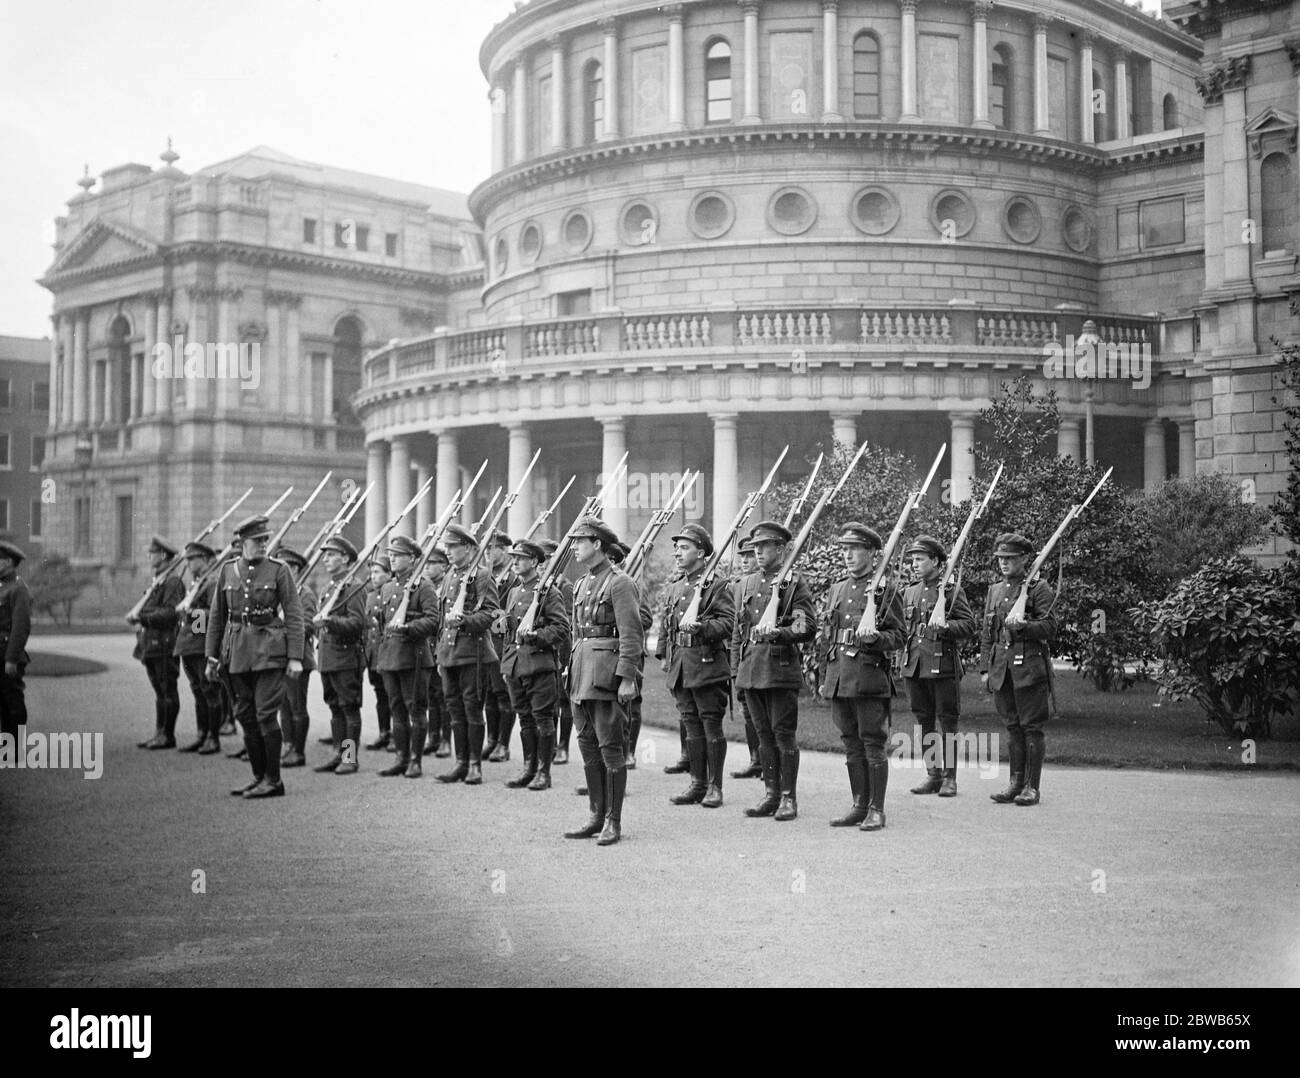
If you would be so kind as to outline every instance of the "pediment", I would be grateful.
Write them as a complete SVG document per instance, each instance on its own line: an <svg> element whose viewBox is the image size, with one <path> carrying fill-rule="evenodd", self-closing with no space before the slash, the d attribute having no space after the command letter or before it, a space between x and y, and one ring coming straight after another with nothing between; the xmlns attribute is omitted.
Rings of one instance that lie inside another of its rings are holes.
<svg viewBox="0 0 1300 1078"><path fill-rule="evenodd" d="M67 244L47 273L49 277L72 271L107 268L156 255L160 246L148 237L126 226L101 218L92 222Z"/></svg>
<svg viewBox="0 0 1300 1078"><path fill-rule="evenodd" d="M1292 153L1296 153L1297 118L1294 114L1271 107L1264 110L1245 125L1244 131L1255 157L1261 157L1266 149L1283 148Z"/></svg>

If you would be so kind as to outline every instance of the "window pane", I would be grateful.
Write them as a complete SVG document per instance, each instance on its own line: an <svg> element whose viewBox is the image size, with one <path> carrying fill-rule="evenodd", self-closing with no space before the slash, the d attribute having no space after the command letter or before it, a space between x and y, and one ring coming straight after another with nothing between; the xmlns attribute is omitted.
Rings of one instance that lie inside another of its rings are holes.
<svg viewBox="0 0 1300 1078"><path fill-rule="evenodd" d="M1184 242L1185 235L1184 224L1184 203L1182 198L1141 203L1140 211L1142 244L1144 248L1155 246L1180 244Z"/></svg>

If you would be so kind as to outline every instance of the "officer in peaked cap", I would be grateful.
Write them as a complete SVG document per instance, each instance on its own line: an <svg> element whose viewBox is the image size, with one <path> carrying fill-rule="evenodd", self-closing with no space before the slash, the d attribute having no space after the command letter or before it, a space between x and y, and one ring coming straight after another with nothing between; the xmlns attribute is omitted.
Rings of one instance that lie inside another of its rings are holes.
<svg viewBox="0 0 1300 1078"><path fill-rule="evenodd" d="M187 609L179 612L179 622L173 653L178 659L192 691L198 736L195 741L183 747L180 751L211 755L220 753L219 733L223 714L222 687L205 676L205 636L217 579L212 565L217 553L209 546L200 542L189 542L183 550L193 586L201 581Z"/></svg>
<svg viewBox="0 0 1300 1078"><path fill-rule="evenodd" d="M298 587L304 622L304 647L303 672L299 677L286 682L284 694L280 709L280 721L284 746L281 767L300 767L306 764L305 747L310 725L307 703L308 686L311 672L316 669L315 649L317 625L314 620L318 607L316 596L305 580ZM274 557L288 565L294 574L302 573L307 567L306 559L297 551L280 545Z"/></svg>
<svg viewBox="0 0 1300 1078"><path fill-rule="evenodd" d="M292 573L286 563L266 556L270 530L267 516L256 516L242 522L235 530L243 545L239 559L222 567L205 643L209 677L216 677L222 654L228 655L228 674L235 700L235 717L242 727L254 782L231 792L249 799L283 796L284 787L280 777L281 732L276 718L285 692L285 679L297 679L303 672L304 632L302 606Z"/></svg>
<svg viewBox="0 0 1300 1078"><path fill-rule="evenodd" d="M321 560L329 579L322 592L318 611L313 617L319 637L318 661L325 701L330 710L331 740L335 750L332 759L314 769L319 772L332 771L336 776L357 773L361 730L361 684L364 656L367 581L347 578L359 555L355 547L342 536L333 536L321 545ZM328 605L330 613L321 617Z"/></svg>
<svg viewBox="0 0 1300 1078"><path fill-rule="evenodd" d="M734 779L762 778L762 767L759 755L759 738L751 716L745 692L735 687L734 692L742 714L749 757L749 766L730 773ZM733 595L733 608L740 608L740 585L744 578L755 571L757 567L752 540L746 534L737 541L738 569L733 569L730 579ZM732 670L733 687L735 662L733 658L728 667Z"/></svg>
<svg viewBox="0 0 1300 1078"><path fill-rule="evenodd" d="M183 566L176 561L178 550L159 535L153 535L147 549L153 578L143 605L135 616L127 620L138 627L135 655L145 666L155 698L155 731L153 737L138 744L146 750L175 748L175 726L180 707L178 687L181 661L174 654L178 623L177 605L183 599L185 591L179 571Z"/></svg>
<svg viewBox="0 0 1300 1078"><path fill-rule="evenodd" d="M976 621L962 588L951 580L941 596L938 587L949 553L938 539L925 534L917 536L904 553L909 557L917 580L906 589L903 602L907 639L901 669L912 712L922 730L922 753L927 765L927 779L912 789L912 794L936 794L942 797L956 796L955 736L959 725L961 664L958 652L959 642L975 635Z"/></svg>
<svg viewBox="0 0 1300 1078"><path fill-rule="evenodd" d="M391 725L391 711L382 675L378 669L378 650L382 629L380 622L379 598L383 585L391 578L392 572L391 562L386 554L376 553L369 561L369 581L365 590L365 632L363 638L363 649L368 681L375 695L380 736L372 743L367 745L367 749L395 751L392 744ZM336 751L342 751L336 743Z"/></svg>
<svg viewBox="0 0 1300 1078"><path fill-rule="evenodd" d="M29 659L25 646L30 633L31 611L31 596L27 585L17 573L17 567L24 559L24 552L11 541L0 539L0 731L17 739L19 728L27 723L24 676Z"/></svg>
<svg viewBox="0 0 1300 1078"><path fill-rule="evenodd" d="M486 741L481 753L481 759L493 762L504 762L510 759L509 747L515 719L510 692L501 671L499 659L505 646L505 601L518 580L512 568L510 553L514 542L505 532L498 530L493 533L487 552L488 567L492 574L502 608L498 613L491 628L492 646L498 660L484 665L487 676L484 699Z"/></svg>
<svg viewBox="0 0 1300 1078"><path fill-rule="evenodd" d="M442 690L441 677L435 658L428 670L427 687L427 727L426 740L423 751L426 757L445 757L450 755L450 720ZM429 554L424 567L424 579L437 591L450 565L448 557L443 547L436 547Z"/></svg>
<svg viewBox="0 0 1300 1078"><path fill-rule="evenodd" d="M988 589L980 639L980 670L982 679L994 696L994 704L1008 731L1011 780L1006 790L989 796L996 802L1029 806L1039 804L1041 773L1045 752L1044 725L1048 718L1052 676L1050 646L1060 625L1053 613L1055 593L1040 577L1028 588L1023 613L1015 608L1024 586L1028 557L1034 553L1034 544L1023 534L1007 531L996 538L994 554L1002 578Z"/></svg>

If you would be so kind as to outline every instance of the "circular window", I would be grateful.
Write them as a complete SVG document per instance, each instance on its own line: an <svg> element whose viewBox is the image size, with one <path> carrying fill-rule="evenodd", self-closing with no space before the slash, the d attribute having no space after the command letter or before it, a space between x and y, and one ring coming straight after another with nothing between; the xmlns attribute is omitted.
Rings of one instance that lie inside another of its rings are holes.
<svg viewBox="0 0 1300 1078"><path fill-rule="evenodd" d="M967 194L958 190L949 189L939 193L932 202L930 214L933 226L945 239L963 237L973 228L976 218L975 206Z"/></svg>
<svg viewBox="0 0 1300 1078"><path fill-rule="evenodd" d="M648 203L639 200L628 204L623 210L620 220L620 229L624 243L635 246L640 246L654 243L657 237L658 223L657 214Z"/></svg>
<svg viewBox="0 0 1300 1078"><path fill-rule="evenodd" d="M712 239L724 235L731 227L734 221L735 213L733 204L727 196L717 191L707 191L699 194L693 199L688 215L689 224L693 232L698 236L705 239Z"/></svg>
<svg viewBox="0 0 1300 1078"><path fill-rule="evenodd" d="M499 236L494 244L493 251L493 257L496 275L500 275L504 273L508 264L508 244L504 236Z"/></svg>
<svg viewBox="0 0 1300 1078"><path fill-rule="evenodd" d="M900 209L897 200L891 192L884 188L875 186L862 189L854 195L850 205L850 217L855 226L861 231L869 235L882 235L892 231L900 218Z"/></svg>
<svg viewBox="0 0 1300 1078"><path fill-rule="evenodd" d="M522 258L525 262L531 263L536 262L542 250L543 240L541 229L535 222L528 222L520 233L519 247Z"/></svg>
<svg viewBox="0 0 1300 1078"><path fill-rule="evenodd" d="M585 250L591 241L592 235L592 228L590 218L582 210L574 210L567 215L561 226L561 232L565 246L572 252L577 253Z"/></svg>
<svg viewBox="0 0 1300 1078"><path fill-rule="evenodd" d="M1092 244L1095 232L1091 217L1079 206L1070 206L1062 217L1062 236L1065 243L1071 250L1081 253L1087 250Z"/></svg>
<svg viewBox="0 0 1300 1078"><path fill-rule="evenodd" d="M774 230L786 235L797 235L807 231L815 222L817 214L816 205L810 194L800 188L789 187L778 190L773 196L768 205L768 222Z"/></svg>
<svg viewBox="0 0 1300 1078"><path fill-rule="evenodd" d="M1005 205L1003 216L1003 226L1008 236L1018 243L1026 244L1031 243L1039 237L1042 225L1041 216L1035 204L1024 196L1013 196Z"/></svg>

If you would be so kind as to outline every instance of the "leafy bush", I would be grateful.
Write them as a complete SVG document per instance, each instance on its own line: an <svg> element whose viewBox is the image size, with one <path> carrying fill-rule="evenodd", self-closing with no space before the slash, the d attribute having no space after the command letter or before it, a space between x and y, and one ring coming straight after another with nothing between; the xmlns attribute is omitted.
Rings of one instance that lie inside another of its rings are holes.
<svg viewBox="0 0 1300 1078"><path fill-rule="evenodd" d="M1287 489L1278 495L1271 507L1274 532L1290 541L1292 545L1288 552L1290 559L1300 559L1300 345L1293 344L1280 347L1279 361L1283 368L1280 377L1284 389L1283 398L1273 397L1273 403L1282 405L1285 418L1283 429L1286 434L1285 444L1289 463ZM1292 299L1292 314L1296 313L1296 301Z"/></svg>
<svg viewBox="0 0 1300 1078"><path fill-rule="evenodd" d="M1228 476L1204 473L1188 480L1170 479L1140 500L1140 537L1151 544L1152 576L1166 586L1196 571L1211 559L1231 557L1241 549L1262 539L1268 526L1269 513L1260 506L1242 501L1239 487Z"/></svg>
<svg viewBox="0 0 1300 1078"><path fill-rule="evenodd" d="M95 580L95 570L74 568L66 556L54 552L44 556L31 575L24 577L31 593L33 609L48 615L56 624L71 625L73 605L87 586Z"/></svg>

